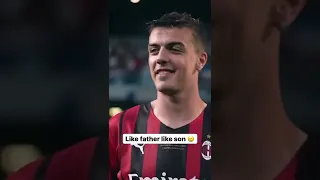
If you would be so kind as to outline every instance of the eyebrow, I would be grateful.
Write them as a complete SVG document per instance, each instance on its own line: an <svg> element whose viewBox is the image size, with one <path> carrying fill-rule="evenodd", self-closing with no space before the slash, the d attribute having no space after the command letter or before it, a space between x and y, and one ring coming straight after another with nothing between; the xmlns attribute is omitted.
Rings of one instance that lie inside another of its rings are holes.
<svg viewBox="0 0 320 180"><path fill-rule="evenodd" d="M179 45L185 47L185 46L182 42L174 41L172 42L166 43L165 46L172 46ZM152 43L147 46L152 47L156 47L160 46L160 45L156 43Z"/></svg>

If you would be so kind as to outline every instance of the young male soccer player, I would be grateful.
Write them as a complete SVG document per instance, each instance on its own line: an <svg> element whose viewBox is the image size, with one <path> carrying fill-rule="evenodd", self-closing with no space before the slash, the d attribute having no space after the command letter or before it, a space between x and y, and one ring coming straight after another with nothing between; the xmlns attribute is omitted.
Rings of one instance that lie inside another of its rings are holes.
<svg viewBox="0 0 320 180"><path fill-rule="evenodd" d="M173 178L198 179L210 179L211 155L210 153L211 123L210 111L206 104L199 96L198 77L199 72L205 65L207 61L207 55L204 50L205 44L201 32L201 26L199 21L193 18L189 14L170 13L151 23L149 27L150 32L148 48L149 54L149 64L151 75L157 90L157 99L148 104L134 107L116 116L110 120L110 142L109 147L111 164L110 165L113 179L127 179L131 180L140 178L163 179ZM198 144L194 145L141 145L135 146L122 144L121 134L198 134Z"/></svg>

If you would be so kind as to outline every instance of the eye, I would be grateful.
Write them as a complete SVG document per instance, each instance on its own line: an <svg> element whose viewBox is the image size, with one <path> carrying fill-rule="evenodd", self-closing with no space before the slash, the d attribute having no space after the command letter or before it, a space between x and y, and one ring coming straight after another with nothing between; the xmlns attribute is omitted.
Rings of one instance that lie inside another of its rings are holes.
<svg viewBox="0 0 320 180"><path fill-rule="evenodd" d="M177 45L175 46L174 47L173 45L172 50L177 51L181 51L182 48Z"/></svg>
<svg viewBox="0 0 320 180"><path fill-rule="evenodd" d="M171 44L167 47L168 49L169 50L173 52L178 53L179 51L179 53L184 51L184 49L182 45L180 44Z"/></svg>
<svg viewBox="0 0 320 180"><path fill-rule="evenodd" d="M150 48L149 49L149 53L151 53L152 54L157 52L158 50L158 48L152 47Z"/></svg>
<svg viewBox="0 0 320 180"><path fill-rule="evenodd" d="M161 47L155 46L149 46L149 53L154 53L160 50L158 49Z"/></svg>
<svg viewBox="0 0 320 180"><path fill-rule="evenodd" d="M175 53L179 53L183 52L183 48L182 47L178 45L173 45L175 46L172 46L170 50Z"/></svg>
<svg viewBox="0 0 320 180"><path fill-rule="evenodd" d="M156 48L152 48L151 47L150 52L155 52L156 50Z"/></svg>

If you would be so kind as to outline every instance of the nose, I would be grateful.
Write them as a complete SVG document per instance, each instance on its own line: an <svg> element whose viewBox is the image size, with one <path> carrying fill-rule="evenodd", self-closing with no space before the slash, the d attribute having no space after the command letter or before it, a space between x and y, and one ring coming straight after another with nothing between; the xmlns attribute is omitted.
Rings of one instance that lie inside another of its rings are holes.
<svg viewBox="0 0 320 180"><path fill-rule="evenodd" d="M157 57L156 62L158 64L163 65L169 62L169 57L168 53L165 48L162 47L159 52Z"/></svg>
<svg viewBox="0 0 320 180"><path fill-rule="evenodd" d="M158 58L156 62L158 63L156 64L163 65L164 65L168 63L168 60L164 59L160 59Z"/></svg>

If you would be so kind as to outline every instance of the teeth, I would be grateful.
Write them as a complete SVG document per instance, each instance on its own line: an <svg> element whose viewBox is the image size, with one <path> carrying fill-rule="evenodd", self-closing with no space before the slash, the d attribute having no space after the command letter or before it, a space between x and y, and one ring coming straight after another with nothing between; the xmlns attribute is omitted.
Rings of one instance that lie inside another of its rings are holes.
<svg viewBox="0 0 320 180"><path fill-rule="evenodd" d="M157 73L164 72L174 73L174 71L170 70L158 70Z"/></svg>

